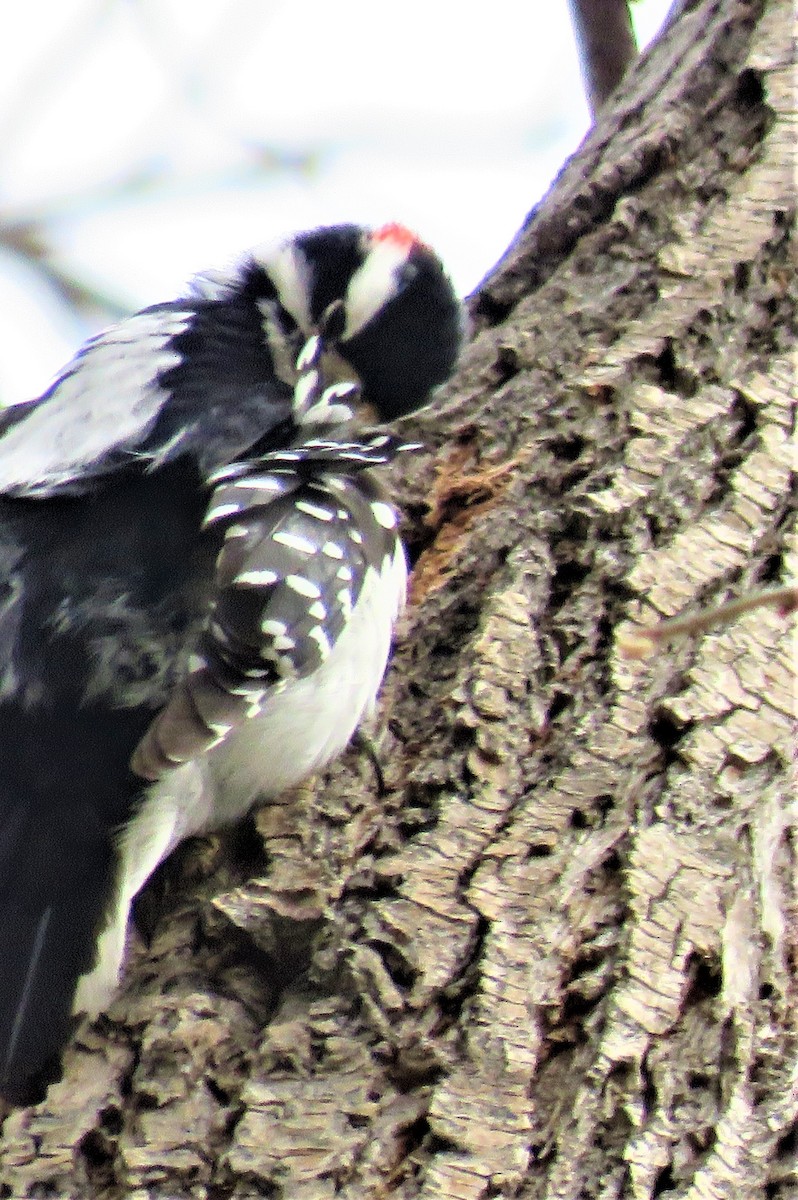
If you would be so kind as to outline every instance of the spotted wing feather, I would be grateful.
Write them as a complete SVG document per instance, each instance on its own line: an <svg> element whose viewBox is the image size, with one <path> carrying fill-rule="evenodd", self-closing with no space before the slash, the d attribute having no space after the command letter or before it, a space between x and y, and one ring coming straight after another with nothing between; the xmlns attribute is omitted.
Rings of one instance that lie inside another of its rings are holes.
<svg viewBox="0 0 798 1200"><path fill-rule="evenodd" d="M380 571L396 552L396 519L368 474L346 477L323 473L308 481L277 475L281 488L272 487L272 477L260 462L232 481L223 482L213 495L208 517L211 522L227 521L224 544L217 560L215 602L199 651L191 669L139 744L130 764L138 774L150 780L214 747L246 720L257 715L266 697L292 680L311 674L326 659L356 606L369 569Z"/></svg>

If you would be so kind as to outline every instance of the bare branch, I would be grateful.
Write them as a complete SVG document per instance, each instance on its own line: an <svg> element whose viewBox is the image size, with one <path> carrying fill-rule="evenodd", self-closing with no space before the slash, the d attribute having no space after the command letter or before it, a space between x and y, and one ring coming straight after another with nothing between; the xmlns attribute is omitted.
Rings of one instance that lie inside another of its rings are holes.
<svg viewBox="0 0 798 1200"><path fill-rule="evenodd" d="M569 0L572 20L579 52L580 64L586 93L591 112L594 118L637 57L638 52L627 0Z"/></svg>

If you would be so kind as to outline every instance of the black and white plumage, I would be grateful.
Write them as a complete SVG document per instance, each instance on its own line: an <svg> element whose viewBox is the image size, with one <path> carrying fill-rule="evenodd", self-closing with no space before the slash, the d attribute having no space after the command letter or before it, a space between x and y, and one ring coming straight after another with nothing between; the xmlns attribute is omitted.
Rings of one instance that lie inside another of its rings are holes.
<svg viewBox="0 0 798 1200"><path fill-rule="evenodd" d="M157 865L183 837L236 820L256 802L291 787L340 752L376 699L405 585L406 566L393 512L369 470L393 458L405 445L384 430L360 435L351 415L365 400L383 421L421 406L452 370L462 338L462 310L435 255L399 225L371 232L345 225L310 232L250 257L229 273L201 278L188 298L147 309L87 343L42 398L0 413L0 1094L17 1103L37 1100L57 1071L74 1012L98 1013L108 1002L119 978L130 902Z"/></svg>

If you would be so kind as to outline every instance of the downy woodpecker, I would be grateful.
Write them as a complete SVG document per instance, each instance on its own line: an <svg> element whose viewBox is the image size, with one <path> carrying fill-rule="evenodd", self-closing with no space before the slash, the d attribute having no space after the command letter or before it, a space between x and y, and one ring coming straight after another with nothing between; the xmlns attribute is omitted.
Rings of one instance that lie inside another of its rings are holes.
<svg viewBox="0 0 798 1200"><path fill-rule="evenodd" d="M102 1011L118 983L131 901L161 860L185 837L238 819L257 802L291 787L339 754L376 700L405 587L406 567L394 512L369 471L407 447L383 428L364 433L353 417L365 404L380 423L422 406L453 369L463 336L462 308L435 254L400 225L368 231L351 225L316 229L252 254L230 271L198 277L187 297L150 307L89 340L40 398L0 412L0 1095L15 1103L36 1102L56 1076L74 1013Z"/></svg>

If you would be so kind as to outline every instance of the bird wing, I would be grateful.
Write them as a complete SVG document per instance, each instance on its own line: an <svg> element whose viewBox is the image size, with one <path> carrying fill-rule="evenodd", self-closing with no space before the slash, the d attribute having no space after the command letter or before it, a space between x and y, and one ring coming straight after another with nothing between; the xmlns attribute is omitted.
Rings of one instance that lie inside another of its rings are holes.
<svg viewBox="0 0 798 1200"><path fill-rule="evenodd" d="M206 475L269 435L290 414L291 388L276 377L257 306L230 298L216 302L199 298L153 306L107 329L86 343L41 397L0 412L0 495L40 497L64 494L80 495L96 488L98 478L122 471L153 469L180 456L193 454L201 475Z"/></svg>
<svg viewBox="0 0 798 1200"><path fill-rule="evenodd" d="M391 459L401 446L397 439L378 434L368 443L331 443L320 440L267 455L255 462L236 464L221 473L206 516L206 526L224 526L224 543L217 559L213 606L199 648L184 677L139 744L130 762L134 772L150 781L219 744L244 720L258 715L266 698L292 680L309 675L326 660L357 604L369 569L381 572L392 559L397 546L396 517L362 469Z"/></svg>

